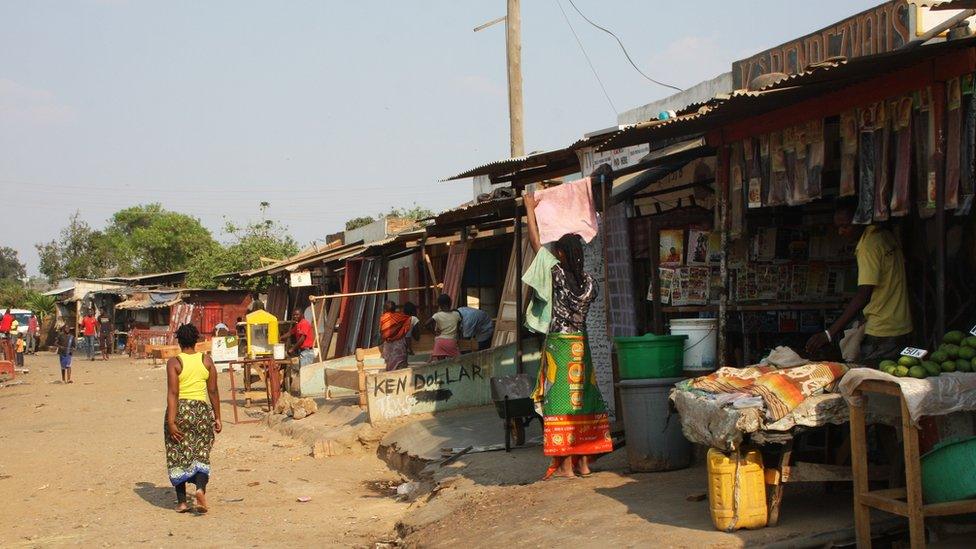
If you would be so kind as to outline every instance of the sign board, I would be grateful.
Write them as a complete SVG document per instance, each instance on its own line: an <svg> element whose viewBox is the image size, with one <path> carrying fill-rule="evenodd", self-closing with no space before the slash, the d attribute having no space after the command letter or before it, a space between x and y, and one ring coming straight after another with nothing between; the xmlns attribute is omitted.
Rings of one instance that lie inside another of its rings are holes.
<svg viewBox="0 0 976 549"><path fill-rule="evenodd" d="M238 338L235 336L228 336L224 337L214 337L211 341L211 357L214 362L228 362L238 360L239 354Z"/></svg>
<svg viewBox="0 0 976 549"><path fill-rule="evenodd" d="M843 56L847 59L892 51L905 45L915 37L913 29L918 8L907 0L892 0L875 7L856 14L819 31L795 39L747 58L733 62L732 69L733 85L735 89L746 88L755 77L766 73L779 72L789 74L797 74L810 64L820 62L834 56ZM759 19L763 16L759 12L755 17Z"/></svg>
<svg viewBox="0 0 976 549"><path fill-rule="evenodd" d="M290 279L289 283L290 287L307 287L312 285L311 271L304 271L292 272L290 275Z"/></svg>
<svg viewBox="0 0 976 549"><path fill-rule="evenodd" d="M650 152L650 144L641 144L607 151L597 152L594 147L590 147L580 150L578 154L580 158L581 173L585 176L589 175L598 167L603 164L609 164L614 171L638 164L642 158Z"/></svg>
<svg viewBox="0 0 976 549"><path fill-rule="evenodd" d="M906 347L900 354L903 356L907 356L915 358L920 359L924 358L928 352L927 350L909 347Z"/></svg>

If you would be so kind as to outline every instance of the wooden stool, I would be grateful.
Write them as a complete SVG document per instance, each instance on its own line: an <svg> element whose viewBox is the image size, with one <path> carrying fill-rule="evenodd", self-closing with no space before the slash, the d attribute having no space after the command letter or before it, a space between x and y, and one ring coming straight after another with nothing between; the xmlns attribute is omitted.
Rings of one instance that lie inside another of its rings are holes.
<svg viewBox="0 0 976 549"><path fill-rule="evenodd" d="M914 549L925 548L925 517L963 514L976 512L976 500L965 500L925 505L922 500L921 471L918 429L912 425L907 405L899 385L891 382L876 380L865 380L852 392L858 404L850 403L851 445L851 459L854 476L854 509L857 546L862 549L869 549L871 545L870 509L874 508L905 517L909 519L910 546ZM905 488L897 488L869 491L866 436L864 412L868 393L888 394L900 400L903 439L905 476Z"/></svg>

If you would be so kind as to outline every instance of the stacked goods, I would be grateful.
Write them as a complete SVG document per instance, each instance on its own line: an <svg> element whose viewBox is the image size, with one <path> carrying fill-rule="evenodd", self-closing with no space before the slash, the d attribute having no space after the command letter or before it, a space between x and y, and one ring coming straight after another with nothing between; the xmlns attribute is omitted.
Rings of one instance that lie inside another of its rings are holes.
<svg viewBox="0 0 976 549"><path fill-rule="evenodd" d="M943 372L973 372L976 368L976 336L967 337L960 331L951 331L946 333L940 346L924 360L908 356L902 356L894 360L883 360L879 365L879 369L884 372L898 377L907 377L922 378L938 376Z"/></svg>

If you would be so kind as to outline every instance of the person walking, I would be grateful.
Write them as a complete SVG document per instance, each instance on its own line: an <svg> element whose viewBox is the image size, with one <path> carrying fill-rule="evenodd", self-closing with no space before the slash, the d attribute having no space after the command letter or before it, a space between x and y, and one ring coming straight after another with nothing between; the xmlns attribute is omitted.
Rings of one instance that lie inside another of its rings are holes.
<svg viewBox="0 0 976 549"><path fill-rule="evenodd" d="M26 345L28 354L35 354L38 345L39 325L36 315L32 314L31 315L28 321L27 338L27 343Z"/></svg>
<svg viewBox="0 0 976 549"><path fill-rule="evenodd" d="M111 320L107 312L103 311L98 320L99 324L98 329L98 339L102 360L108 361L110 352L111 354L113 329Z"/></svg>
<svg viewBox="0 0 976 549"><path fill-rule="evenodd" d="M533 398L542 409L544 420L544 455L553 459L543 478L590 476L589 462L592 458L613 451L607 407L597 386L586 333L586 318L590 307L597 294L597 287L592 276L585 272L581 237L576 234L564 234L553 244L554 254L542 246L535 210L536 202L531 192L523 197L528 220L529 240L537 255L521 279L535 291L527 313L526 323L529 328L546 335L542 361Z"/></svg>
<svg viewBox="0 0 976 549"><path fill-rule="evenodd" d="M71 376L71 365L73 353L75 345L75 339L68 325L63 325L57 339L57 351L59 359L62 383L72 383Z"/></svg>
<svg viewBox="0 0 976 549"><path fill-rule="evenodd" d="M85 343L87 358L93 362L95 359L95 344L97 337L98 328L97 327L97 322L92 311L89 309L88 311L79 323Z"/></svg>
<svg viewBox="0 0 976 549"><path fill-rule="evenodd" d="M24 356L26 349L26 340L24 334L19 334L16 341L15 352L16 359L15 363L17 367L24 368L25 364L24 360Z"/></svg>
<svg viewBox="0 0 976 549"><path fill-rule="evenodd" d="M193 483L196 488L193 510L205 514L208 510L206 491L211 472L210 453L215 437L222 429L216 368L210 357L194 350L200 334L193 324L184 324L177 329L176 337L181 349L180 354L167 362L167 402L164 429L166 461L169 478L176 491L177 500L176 511L182 513L190 510L187 500L187 482Z"/></svg>

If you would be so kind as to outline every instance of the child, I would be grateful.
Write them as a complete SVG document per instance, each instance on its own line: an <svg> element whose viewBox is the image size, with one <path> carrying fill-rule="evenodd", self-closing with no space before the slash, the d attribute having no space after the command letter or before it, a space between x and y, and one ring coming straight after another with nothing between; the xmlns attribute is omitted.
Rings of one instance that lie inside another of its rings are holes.
<svg viewBox="0 0 976 549"><path fill-rule="evenodd" d="M439 310L424 324L435 332L434 346L431 352L431 361L439 360L450 357L460 356L457 340L459 336L459 328L462 316L455 310L451 310L452 302L451 297L442 293L438 298L437 302Z"/></svg>
<svg viewBox="0 0 976 549"><path fill-rule="evenodd" d="M19 334L16 343L16 366L22 368L24 367L24 355L26 348L26 342L23 334Z"/></svg>
<svg viewBox="0 0 976 549"><path fill-rule="evenodd" d="M71 362L75 343L75 339L67 325L63 326L57 342L58 354L60 362L62 383L72 383L71 376Z"/></svg>

